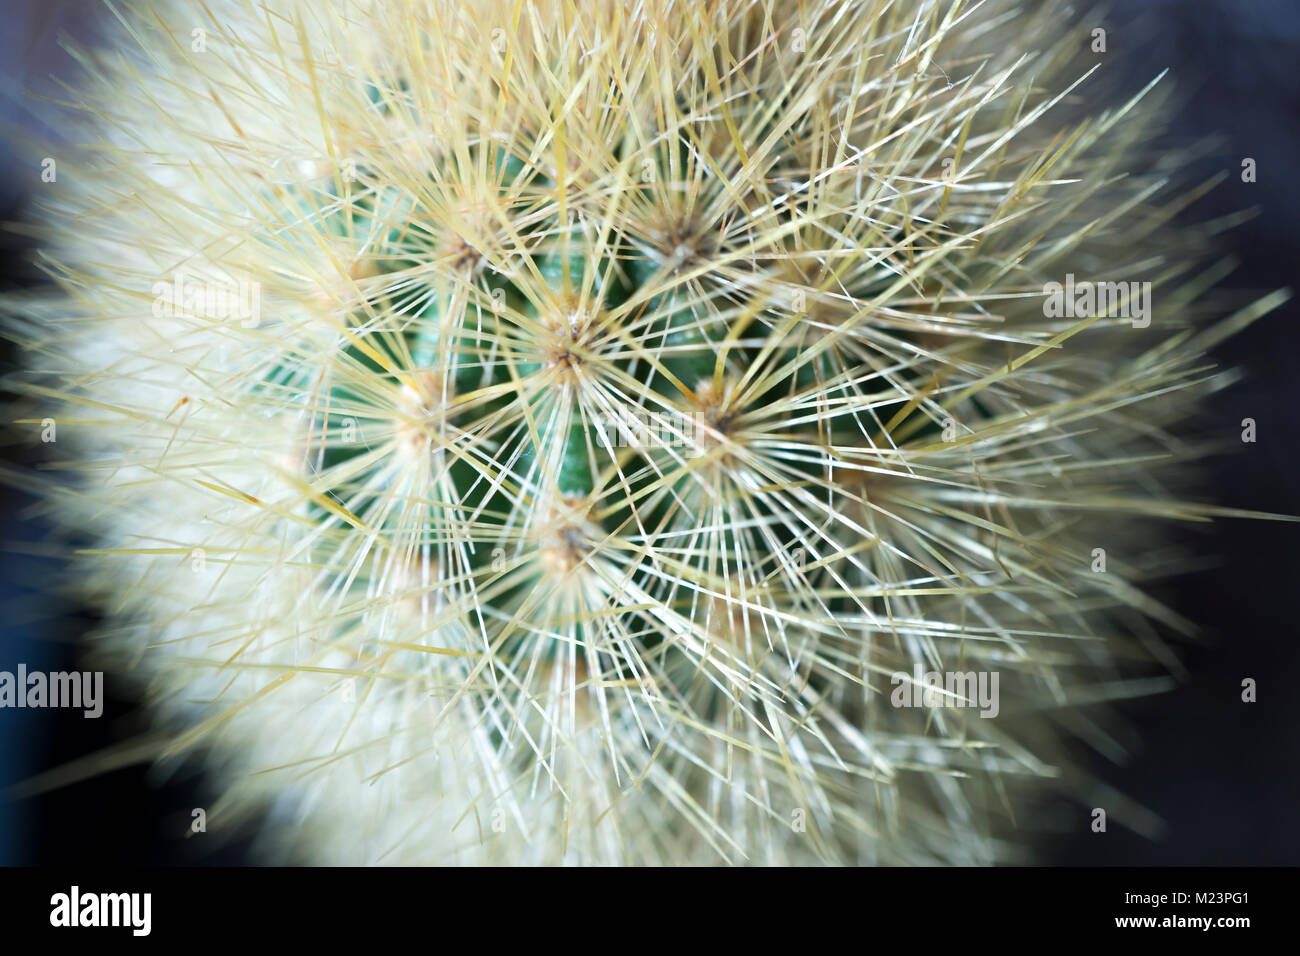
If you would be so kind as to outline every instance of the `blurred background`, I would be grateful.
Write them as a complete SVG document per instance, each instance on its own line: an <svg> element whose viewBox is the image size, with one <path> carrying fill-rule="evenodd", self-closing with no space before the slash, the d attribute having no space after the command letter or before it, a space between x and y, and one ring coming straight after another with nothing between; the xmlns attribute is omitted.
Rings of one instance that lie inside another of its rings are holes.
<svg viewBox="0 0 1300 956"><path fill-rule="evenodd" d="M1170 529L1199 555L1218 556L1213 566L1156 589L1157 596L1205 629L1209 642L1180 650L1189 675L1176 691L1120 706L1133 756L1118 766L1080 748L1077 757L1099 780L1159 815L1166 826L1155 840L1112 823L1105 835L1090 832L1087 814L1064 799L1048 801L1018 822L1019 838L1039 845L1043 862L1088 865L1300 864L1300 640L1295 597L1300 588L1300 528L1282 523L1217 521L1206 527ZM1199 221L1253 207L1259 214L1226 237L1241 265L1224 285L1257 295L1282 287L1300 288L1300 191L1294 178L1300 143L1300 4L1286 0L1116 0L1105 15L1082 14L1081 46L1094 25L1107 29L1106 77L1122 88L1138 89L1166 66L1183 104L1166 119L1170 145L1214 140L1214 148L1195 163L1196 180L1225 171L1228 177L1191 211ZM14 797L14 785L130 739L148 728L127 688L106 674L104 716L92 721L69 709L0 711L0 863L102 865L247 863L251 830L188 836L192 809L209 801L192 766L159 770L132 764L36 796ZM1293 300L1220 348L1215 358L1244 372L1242 382L1209 407L1206 431L1236 436L1245 417L1256 419L1259 440L1206 463L1206 493L1227 506L1300 515L1300 300ZM75 79L77 65L59 44L61 32L88 41L109 11L99 3L5 0L0 47L0 221L18 220L41 171L19 162L14 144L21 131L57 138L41 95L58 95L51 78ZM0 670L77 670L77 640L97 622L91 609L60 605L45 594L61 565L31 498L0 482ZM20 236L0 229L0 289L37 283L29 246ZM5 471L37 465L42 446L4 446ZM1258 702L1241 703L1241 681L1249 676L1258 682ZM1257 182L1241 182L1241 161L1256 159ZM0 371L14 367L12 347L0 341Z"/></svg>

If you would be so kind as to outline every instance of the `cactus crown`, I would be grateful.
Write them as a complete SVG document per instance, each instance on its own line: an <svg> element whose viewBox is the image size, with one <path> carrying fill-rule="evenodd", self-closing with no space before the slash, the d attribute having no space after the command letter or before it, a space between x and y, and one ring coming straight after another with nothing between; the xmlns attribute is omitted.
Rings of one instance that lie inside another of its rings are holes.
<svg viewBox="0 0 1300 956"><path fill-rule="evenodd" d="M1009 783L1052 776L1060 735L1035 710L1125 693L1112 661L1149 640L1148 614L1179 624L1138 589L1145 567L1134 515L1198 515L1152 480L1152 458L1180 452L1166 432L1217 379L1196 371L1202 349L1198 237L1163 228L1176 203L1144 158L1149 99L1098 115L1067 99L1084 70L1058 5L854 2L428 2L347 6L218 4L219 23L183 3L132 23L148 57L87 60L101 80L86 96L108 141L52 205L61 309L77 304L76 334L30 333L69 377L57 391L90 454L63 511L106 541L87 576L121 611L105 650L144 656L161 712L186 724L175 750L204 740L237 755L231 807L286 788L304 797L327 859L990 861L1000 854L991 825ZM1115 313L1048 315L1041 292L1068 272L1152 283L1163 298L1160 321L1144 331ZM997 673L1002 715L982 720L961 694L900 707L892 679L920 671ZM236 316L187 291L250 281L259 308ZM207 25L205 49L186 48L190 18ZM1088 566L1097 546L1119 555L1104 575Z"/></svg>

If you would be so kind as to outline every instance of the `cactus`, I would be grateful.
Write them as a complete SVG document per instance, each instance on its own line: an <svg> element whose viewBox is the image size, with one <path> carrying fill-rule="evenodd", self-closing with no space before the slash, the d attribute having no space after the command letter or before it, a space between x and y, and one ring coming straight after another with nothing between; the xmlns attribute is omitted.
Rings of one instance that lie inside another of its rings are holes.
<svg viewBox="0 0 1300 956"><path fill-rule="evenodd" d="M991 863L1014 853L1010 810L1067 781L1070 737L1090 726L1077 707L1162 687L1152 634L1192 627L1142 589L1161 569L1157 520L1244 514L1179 498L1177 466L1200 451L1177 436L1200 402L1231 377L1204 364L1208 347L1277 303L1277 295L1226 316L1207 293L1210 230L1169 225L1188 197L1176 186L1180 158L1154 146L1162 86L1108 111L1089 98L1087 35L1056 2L559 2L245 3L128 5L120 50L87 54L80 113L91 148L61 160L58 184L42 194L47 265L59 292L23 304L10 332L31 351L26 389L34 418L57 417L64 478L47 489L55 513L85 538L78 579L112 614L90 646L114 667L137 676L168 739L157 759L203 751L221 796L208 827L277 800L271 839L318 862ZM1086 309L1052 307L1050 289L1075 278L1125 293ZM931 672L992 679L957 690L915 686Z"/></svg>

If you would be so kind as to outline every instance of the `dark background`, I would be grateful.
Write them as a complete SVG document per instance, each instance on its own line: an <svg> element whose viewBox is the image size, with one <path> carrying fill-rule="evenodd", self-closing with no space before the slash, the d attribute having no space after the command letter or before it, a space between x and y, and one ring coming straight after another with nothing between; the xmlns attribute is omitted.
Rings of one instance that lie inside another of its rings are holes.
<svg viewBox="0 0 1300 956"><path fill-rule="evenodd" d="M1218 564L1157 590L1157 595L1206 629L1210 643L1181 651L1190 675L1176 691L1123 705L1125 743L1141 743L1131 759L1117 766L1081 750L1077 758L1108 785L1157 813L1166 827L1155 840L1112 823L1105 834L1091 833L1085 808L1054 800L1019 821L1021 836L1039 842L1045 862L1072 864L1300 864L1300 645L1296 623L1300 527L1281 523L1219 520L1207 528L1176 531L1198 555L1218 555ZM1230 176L1193 210L1198 220L1253 207L1260 213L1227 238L1241 265L1225 286L1259 294L1297 283L1295 266L1300 259L1300 190L1296 184L1300 135L1300 2L1281 0L1117 0L1108 16L1083 16L1081 45L1093 25L1108 29L1106 75L1135 90L1166 66L1183 103L1167 118L1170 144L1189 143L1217 133L1217 148L1195 166L1201 179L1225 169ZM192 766L167 773L133 765L30 798L13 799L7 792L13 784L120 742L147 728L128 690L106 674L107 706L99 721L65 710L7 710L0 725L0 863L106 864L235 863L247 861L248 832L187 837L191 808L208 805ZM1300 515L1300 354L1296 347L1300 306L1295 299L1220 348L1215 358L1244 372L1242 384L1215 399L1204 425L1233 437L1246 416L1258 422L1258 441L1206 462L1207 488L1219 504ZM39 518L27 516L31 498L0 485L0 669L65 670L79 667L74 643L95 623L91 613L43 596L61 567ZM39 169L17 166L15 128L58 135L42 123L48 109L23 92L49 90L47 75L75 76L71 60L56 44L59 29L86 39L104 10L94 4L7 0L0 46L0 221L18 218L27 190L39 187ZM23 241L0 233L0 289L35 280ZM31 466L42 451L24 443L5 447L5 461ZM1241 680L1258 681L1258 703L1241 703ZM1257 160L1257 183L1240 182L1242 158ZM0 368L10 368L14 357L5 351Z"/></svg>

